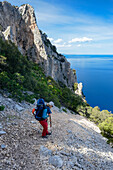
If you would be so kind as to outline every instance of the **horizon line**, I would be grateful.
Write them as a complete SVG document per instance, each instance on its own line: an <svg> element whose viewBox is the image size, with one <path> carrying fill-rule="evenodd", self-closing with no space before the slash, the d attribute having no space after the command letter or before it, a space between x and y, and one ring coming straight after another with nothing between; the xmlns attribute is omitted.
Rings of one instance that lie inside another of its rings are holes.
<svg viewBox="0 0 113 170"><path fill-rule="evenodd" d="M113 55L113 54L62 54L65 55Z"/></svg>

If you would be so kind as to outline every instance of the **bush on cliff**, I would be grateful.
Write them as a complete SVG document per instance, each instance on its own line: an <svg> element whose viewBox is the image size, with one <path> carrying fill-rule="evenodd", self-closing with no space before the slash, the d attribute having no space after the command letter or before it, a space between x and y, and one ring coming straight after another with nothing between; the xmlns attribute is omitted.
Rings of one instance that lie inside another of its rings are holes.
<svg viewBox="0 0 113 170"><path fill-rule="evenodd" d="M106 133L110 136L111 134L113 137L113 117L108 117L105 121L99 124L99 126L100 130L104 133Z"/></svg>
<svg viewBox="0 0 113 170"><path fill-rule="evenodd" d="M62 91L61 100L64 106L67 107L72 110L77 112L77 107L82 105L81 104L83 105L81 106L86 106L84 102L83 102L81 97L77 95L73 94L69 88L66 87L62 89Z"/></svg>
<svg viewBox="0 0 113 170"><path fill-rule="evenodd" d="M0 105L0 111L3 111L5 107L4 105Z"/></svg>
<svg viewBox="0 0 113 170"><path fill-rule="evenodd" d="M112 142L113 144L113 138L112 140L113 136L113 114L111 114L108 110L104 110L100 111L99 107L97 106L93 108L89 106L86 107L80 106L79 105L77 109L80 114L87 117L89 119L98 125L98 126L102 132L103 136L107 137L110 140L107 142Z"/></svg>
<svg viewBox="0 0 113 170"><path fill-rule="evenodd" d="M103 122L99 124L99 127L102 132L102 134L103 136L108 138L107 144L108 143L112 143L113 145L113 116L108 117L104 122Z"/></svg>
<svg viewBox="0 0 113 170"><path fill-rule="evenodd" d="M96 124L102 123L104 121L109 117L110 113L109 111L105 110L99 111L101 110L97 107L93 107L95 108L92 108L92 112L90 114L90 120L94 121Z"/></svg>

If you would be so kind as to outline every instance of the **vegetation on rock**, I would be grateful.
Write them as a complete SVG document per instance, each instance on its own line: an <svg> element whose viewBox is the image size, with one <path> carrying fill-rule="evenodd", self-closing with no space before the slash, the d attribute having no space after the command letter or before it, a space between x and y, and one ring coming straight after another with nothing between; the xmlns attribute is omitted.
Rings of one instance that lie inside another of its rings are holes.
<svg viewBox="0 0 113 170"><path fill-rule="evenodd" d="M79 113L80 114L84 116L85 116L92 121L97 124L101 131L103 136L107 137L109 140L108 139L109 144L111 141L113 144L113 114L108 111L109 110L104 110L100 111L99 107L97 106L93 108L90 106L84 107L82 106L81 108L81 106L77 108L77 110Z"/></svg>
<svg viewBox="0 0 113 170"><path fill-rule="evenodd" d="M0 107L0 111L3 111L5 107L6 106L2 105Z"/></svg>

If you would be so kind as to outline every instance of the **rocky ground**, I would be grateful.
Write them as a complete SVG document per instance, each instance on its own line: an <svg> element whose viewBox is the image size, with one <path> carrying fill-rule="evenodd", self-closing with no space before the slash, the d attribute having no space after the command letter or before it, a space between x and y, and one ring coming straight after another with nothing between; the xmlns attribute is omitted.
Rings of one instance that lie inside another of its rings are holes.
<svg viewBox="0 0 113 170"><path fill-rule="evenodd" d="M42 130L38 122L34 118L31 112L34 105L25 102L21 103L18 103L7 97L0 94L0 105L5 105L5 110L0 112L0 170L53 170L58 170L60 169L65 170L69 170L73 169L78 170L113 170L113 149L106 143L106 139L100 135L100 131L96 125L85 118L81 116L71 114L68 109L66 114L62 109L59 110L56 106L52 110L52 128L48 131L52 131L52 135L47 138L49 139L42 139L41 134Z"/></svg>

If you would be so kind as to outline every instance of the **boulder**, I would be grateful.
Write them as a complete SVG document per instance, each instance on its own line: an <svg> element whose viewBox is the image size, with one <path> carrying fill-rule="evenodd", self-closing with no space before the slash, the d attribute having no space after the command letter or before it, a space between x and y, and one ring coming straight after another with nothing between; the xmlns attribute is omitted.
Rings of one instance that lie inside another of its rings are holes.
<svg viewBox="0 0 113 170"><path fill-rule="evenodd" d="M7 133L4 131L0 131L0 135L3 135Z"/></svg>
<svg viewBox="0 0 113 170"><path fill-rule="evenodd" d="M50 155L52 155L52 151L47 148L46 147L42 145L40 148L40 154L45 156Z"/></svg>
<svg viewBox="0 0 113 170"><path fill-rule="evenodd" d="M25 109L24 108L20 106L17 104L16 103L15 107L17 111L21 111Z"/></svg>
<svg viewBox="0 0 113 170"><path fill-rule="evenodd" d="M63 161L60 156L56 155L55 156L51 156L49 159L49 164L51 164L56 167L61 168L63 165Z"/></svg>

